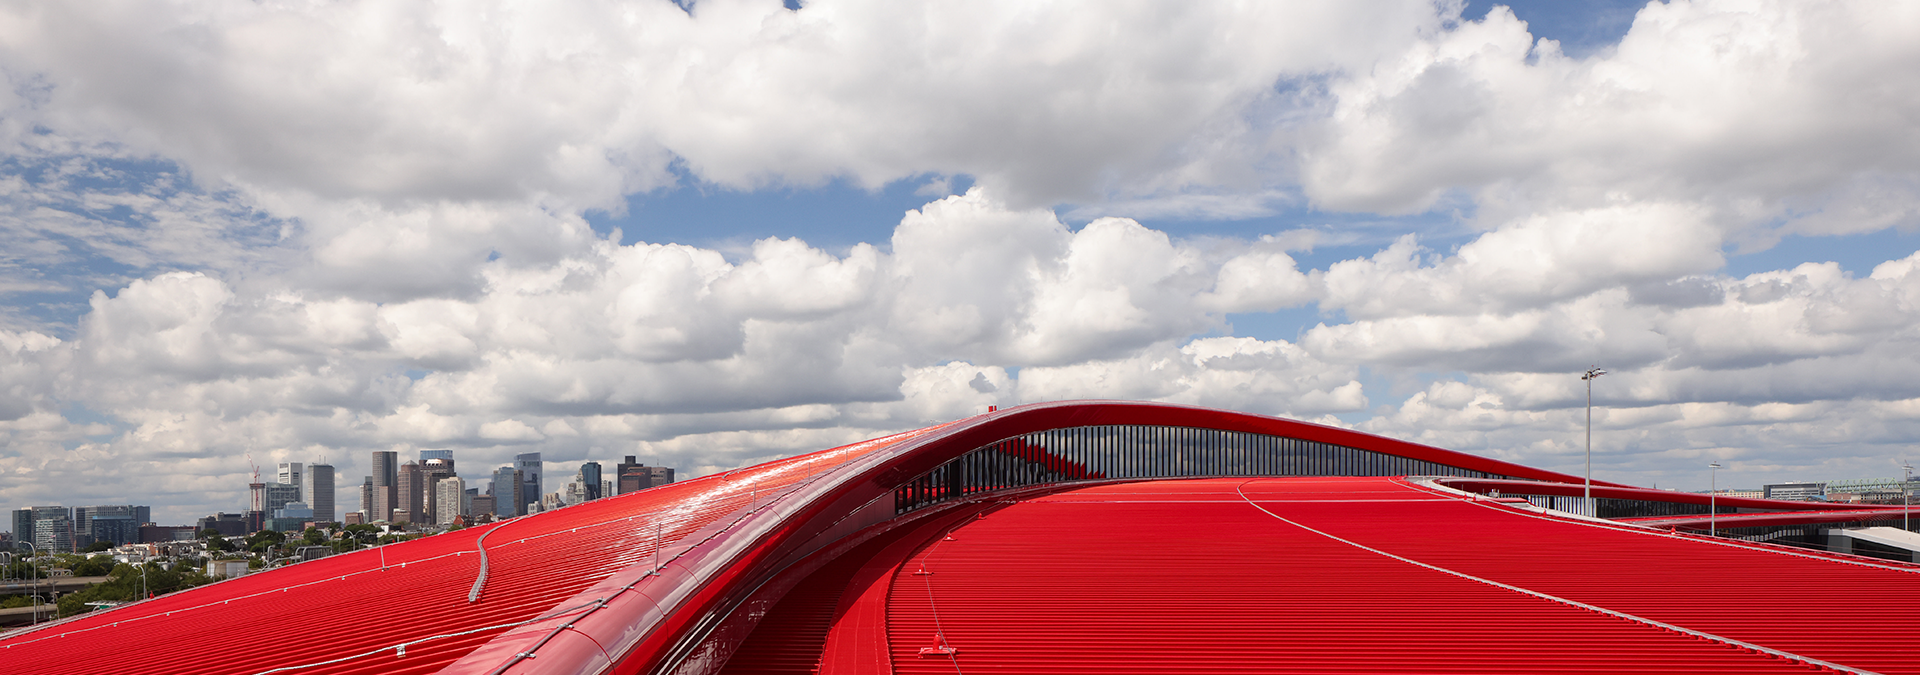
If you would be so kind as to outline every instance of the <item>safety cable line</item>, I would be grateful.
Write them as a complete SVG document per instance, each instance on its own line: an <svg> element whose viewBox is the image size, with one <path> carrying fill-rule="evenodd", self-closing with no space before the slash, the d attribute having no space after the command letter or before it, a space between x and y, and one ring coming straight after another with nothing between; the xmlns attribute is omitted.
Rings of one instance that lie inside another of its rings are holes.
<svg viewBox="0 0 1920 675"><path fill-rule="evenodd" d="M1776 544L1768 544L1764 547L1753 544L1763 543L1717 537L1703 538L1697 535L1685 535L1661 531L1647 526L1582 516L1575 518L1539 513L1524 509L1502 507L1475 499L1461 500L1480 507L1494 510L1501 513L1626 533L1648 535L1699 543L1723 546L1744 550L1791 556L1813 560L1915 574L1920 574L1920 566L1898 566L1879 561L1846 559L1832 555L1820 555ZM1448 487L1407 480L1405 484L1416 487L1458 492L1469 497L1474 494Z"/></svg>
<svg viewBox="0 0 1920 675"><path fill-rule="evenodd" d="M952 533L972 521L963 519L940 532L940 537L921 559L919 572L928 572L922 576L929 603L929 608L934 621L939 641L936 647L950 647L951 642L946 635L937 608L931 582L932 573L927 571L927 564L950 537ZM958 675L964 675L959 663L957 653L947 654Z"/></svg>
<svg viewBox="0 0 1920 675"><path fill-rule="evenodd" d="M1843 672L1861 675L1881 675L1875 672L1847 666L1660 621L1552 595L1542 592L1499 582L1408 558L1364 545L1305 525L1284 517L1262 506L1246 495L1243 488L1259 479L1253 479L1236 486L1236 491L1246 503L1280 521L1346 545L1409 564L1491 586L1566 605L1654 627L1681 633L1733 646Z"/></svg>

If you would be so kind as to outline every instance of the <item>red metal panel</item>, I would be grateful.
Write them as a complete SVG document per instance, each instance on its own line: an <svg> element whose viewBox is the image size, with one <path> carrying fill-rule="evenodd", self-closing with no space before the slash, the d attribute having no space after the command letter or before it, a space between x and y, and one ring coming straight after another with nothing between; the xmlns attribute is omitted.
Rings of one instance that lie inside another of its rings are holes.
<svg viewBox="0 0 1920 675"><path fill-rule="evenodd" d="M1244 479L1209 479L1087 488L1013 504L931 542L896 570L889 599L889 638L895 669L902 673L1000 672L1123 673L1198 672L1751 672L1808 670L1800 664L1520 594L1400 562L1290 526L1244 503L1233 491ZM1460 523L1410 513L1455 501L1395 487L1383 480L1286 479L1274 483L1302 491L1286 494L1359 514L1388 514L1425 534Z"/></svg>
<svg viewBox="0 0 1920 675"><path fill-rule="evenodd" d="M650 568L659 541L668 544L664 560L691 543L672 543L717 528L716 523L805 479L808 474L789 470L835 451L824 451L725 475L710 476L508 521L303 563L88 615L30 632L15 632L0 640L0 659L9 675L35 673L125 672L133 662L142 673L256 673L289 666L305 666L298 673L435 673L517 624L551 614L563 621L580 613L566 611L577 594L618 573ZM480 568L474 542L489 531L485 541L491 571L479 603L468 604L468 594ZM556 652L584 641L551 644Z"/></svg>

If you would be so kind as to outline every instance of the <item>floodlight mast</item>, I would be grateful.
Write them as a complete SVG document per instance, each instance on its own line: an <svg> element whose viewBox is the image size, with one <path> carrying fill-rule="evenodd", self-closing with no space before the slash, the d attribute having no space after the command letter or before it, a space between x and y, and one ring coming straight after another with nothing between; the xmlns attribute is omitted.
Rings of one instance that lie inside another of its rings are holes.
<svg viewBox="0 0 1920 675"><path fill-rule="evenodd" d="M1718 463L1709 463L1710 471L1710 536L1717 536L1717 469L1723 467Z"/></svg>
<svg viewBox="0 0 1920 675"><path fill-rule="evenodd" d="M1910 489L1912 466L1909 462L1902 460L1903 476L1901 487L1903 499L1903 530L1912 531L1910 525Z"/></svg>
<svg viewBox="0 0 1920 675"><path fill-rule="evenodd" d="M1586 382L1587 394L1586 417L1586 463L1585 482L1583 490L1583 507L1592 509L1593 505L1591 495L1591 442L1592 420L1591 414L1592 408L1592 381L1600 376L1607 374L1606 370L1596 367L1590 367L1580 378ZM1597 508L1593 513L1584 514L1597 517Z"/></svg>

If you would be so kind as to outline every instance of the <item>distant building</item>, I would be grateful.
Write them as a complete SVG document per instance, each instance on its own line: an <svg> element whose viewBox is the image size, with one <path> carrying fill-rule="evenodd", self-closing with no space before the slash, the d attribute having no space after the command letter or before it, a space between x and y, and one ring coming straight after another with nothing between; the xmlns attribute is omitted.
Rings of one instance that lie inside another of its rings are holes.
<svg viewBox="0 0 1920 675"><path fill-rule="evenodd" d="M454 458L454 450L439 449L441 450L420 450L418 454L419 461L423 464L429 460L438 459L444 460L451 462Z"/></svg>
<svg viewBox="0 0 1920 675"><path fill-rule="evenodd" d="M334 467L327 464L314 464L306 467L301 492L302 498L313 510L314 520L321 522L337 522L337 516Z"/></svg>
<svg viewBox="0 0 1920 675"><path fill-rule="evenodd" d="M373 451L371 465L372 501L369 517L375 521L387 520L394 509L399 507L397 491L399 465L397 452L389 451Z"/></svg>
<svg viewBox="0 0 1920 675"><path fill-rule="evenodd" d="M621 480L636 468L644 468L645 464L637 463L636 456L629 455L624 457L624 461L617 463L611 480L616 484L616 494L622 494L632 491L628 489L626 481ZM644 489L646 485L641 485L638 489Z"/></svg>
<svg viewBox="0 0 1920 675"><path fill-rule="evenodd" d="M624 467L623 472L618 478L619 484L618 492L622 494L664 485L674 481L675 470L667 467L649 467L643 464L627 462L620 465ZM633 460L632 455L626 459Z"/></svg>
<svg viewBox="0 0 1920 675"><path fill-rule="evenodd" d="M397 485L397 501L389 520L393 522L418 523L426 520L423 513L426 499L427 484L418 464L412 461L407 461L399 467Z"/></svg>
<svg viewBox="0 0 1920 675"><path fill-rule="evenodd" d="M544 494L542 475L542 460L540 452L517 454L514 459L514 468L520 472L521 489L519 499L529 502L535 502ZM521 511L523 515L526 511L525 504L521 504Z"/></svg>
<svg viewBox="0 0 1920 675"><path fill-rule="evenodd" d="M365 515L361 512L350 512L344 515L343 525L350 525L365 524Z"/></svg>
<svg viewBox="0 0 1920 675"><path fill-rule="evenodd" d="M438 510L436 514L435 522L441 524L452 524L457 517L464 515L461 511L465 489L464 481L456 476L441 479L435 484L437 496L436 502Z"/></svg>
<svg viewBox="0 0 1920 675"><path fill-rule="evenodd" d="M303 487L303 468L301 463L295 462L283 462L278 464L278 468L276 476L276 483L293 486L297 489ZM295 501L302 501L306 500L306 494L296 494Z"/></svg>
<svg viewBox="0 0 1920 675"><path fill-rule="evenodd" d="M229 513L217 513L198 519L196 526L196 532L203 532L211 529L223 536L246 536L248 524L245 514Z"/></svg>
<svg viewBox="0 0 1920 675"><path fill-rule="evenodd" d="M41 553L69 553L75 551L75 528L71 510L63 506L34 506L14 511L14 531L16 540L30 543Z"/></svg>
<svg viewBox="0 0 1920 675"><path fill-rule="evenodd" d="M488 515L496 514L494 497L491 495L476 495L472 497L469 511L473 516Z"/></svg>
<svg viewBox="0 0 1920 675"><path fill-rule="evenodd" d="M140 543L161 543L177 541L190 541L196 539L198 534L193 526L173 526L143 525L140 529Z"/></svg>
<svg viewBox="0 0 1920 675"><path fill-rule="evenodd" d="M73 514L76 547L85 547L97 542L108 542L117 546L139 543L141 526L151 522L151 509L147 506L125 505L75 506Z"/></svg>
<svg viewBox="0 0 1920 675"><path fill-rule="evenodd" d="M208 562L206 570L207 576L217 578L236 578L248 573L248 562L243 560L221 560Z"/></svg>
<svg viewBox="0 0 1920 675"><path fill-rule="evenodd" d="M303 531L308 523L314 520L313 511L308 505L302 502L292 502L274 511L272 515L267 521L265 529L283 532L296 532Z"/></svg>
<svg viewBox="0 0 1920 675"><path fill-rule="evenodd" d="M375 507L373 499L374 495L374 488L371 476L366 476L361 489L361 505L359 511L364 515L375 513Z"/></svg>
<svg viewBox="0 0 1920 675"><path fill-rule="evenodd" d="M292 503L301 502L299 486L288 484L266 484L265 493L264 511L270 514Z"/></svg>
<svg viewBox="0 0 1920 675"><path fill-rule="evenodd" d="M1806 482L1791 482L1779 484L1770 484L1763 487L1764 498L1795 501L1818 501L1824 499L1826 483Z"/></svg>
<svg viewBox="0 0 1920 675"><path fill-rule="evenodd" d="M522 491L524 484L519 470L510 465L496 470L490 489L494 504L494 512L498 518L508 518L525 514L525 504Z"/></svg>
<svg viewBox="0 0 1920 675"><path fill-rule="evenodd" d="M579 472L578 480L582 488L584 500L589 501L599 499L604 496L602 492L602 465L597 462L590 461L583 464Z"/></svg>
<svg viewBox="0 0 1920 675"><path fill-rule="evenodd" d="M426 487L422 507L422 520L426 522L438 522L439 502L437 486L441 480L456 475L453 462L450 458L434 457L420 461L420 468L423 483ZM451 453L451 451L422 451L426 452Z"/></svg>
<svg viewBox="0 0 1920 675"><path fill-rule="evenodd" d="M34 537L34 516L31 508L25 508L12 511L12 541L31 542Z"/></svg>

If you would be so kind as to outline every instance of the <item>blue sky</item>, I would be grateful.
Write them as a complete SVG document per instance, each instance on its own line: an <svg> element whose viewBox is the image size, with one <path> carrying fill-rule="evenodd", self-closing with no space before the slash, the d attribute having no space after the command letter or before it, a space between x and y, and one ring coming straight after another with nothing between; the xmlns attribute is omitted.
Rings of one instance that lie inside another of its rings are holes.
<svg viewBox="0 0 1920 675"><path fill-rule="evenodd" d="M1887 476L1919 439L1920 150L1909 122L1920 109L1920 18L1888 4L1358 2L1156 6L729 1L636 4L616 18L593 6L499 3L480 20L462 4L153 4L123 8L32 4L0 10L0 142L0 501L149 502L172 522L240 506L248 463L331 459L352 484L372 450L454 449L468 466L539 450L553 475L629 454L697 475L1026 402L1089 397L1167 400L1321 421L1558 470L1577 467L1585 366L1614 370L1595 390L1597 478L1700 489L1714 460L1729 484Z"/></svg>

